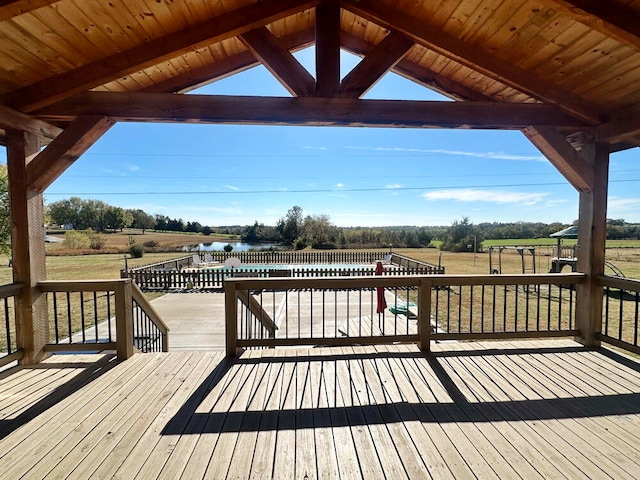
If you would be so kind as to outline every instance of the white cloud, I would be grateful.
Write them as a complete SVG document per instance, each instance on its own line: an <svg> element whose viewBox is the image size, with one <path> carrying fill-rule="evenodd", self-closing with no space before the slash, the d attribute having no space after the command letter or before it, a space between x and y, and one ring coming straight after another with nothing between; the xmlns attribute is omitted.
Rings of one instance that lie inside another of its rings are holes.
<svg viewBox="0 0 640 480"><path fill-rule="evenodd" d="M485 202L502 204L515 203L528 206L537 204L549 194L545 193L533 193L469 189L452 189L450 190L437 190L425 193L422 195L425 199L433 201L442 200L453 200L463 202Z"/></svg>
<svg viewBox="0 0 640 480"><path fill-rule="evenodd" d="M616 218L626 216L631 214L635 217L632 219L630 218L626 221L638 221L637 215L640 210L640 198L632 198L610 197L607 202L607 216L610 218Z"/></svg>
<svg viewBox="0 0 640 480"><path fill-rule="evenodd" d="M337 183L336 186L338 188L343 188L344 186L344 184L342 183Z"/></svg>
<svg viewBox="0 0 640 480"><path fill-rule="evenodd" d="M385 186L386 189L399 189L403 187L403 185L399 184L390 184Z"/></svg>
<svg viewBox="0 0 640 480"><path fill-rule="evenodd" d="M464 156L477 158L503 160L516 161L532 161L547 162L546 158L541 155L534 155L512 154L501 152L477 152L457 150L437 149L427 149L396 147L363 147L347 146L346 149L355 150L362 150L382 152L413 153L434 154L454 156Z"/></svg>
<svg viewBox="0 0 640 480"><path fill-rule="evenodd" d="M226 188L230 190L237 191L241 190L238 188L240 187L238 187L231 185L225 185Z"/></svg>

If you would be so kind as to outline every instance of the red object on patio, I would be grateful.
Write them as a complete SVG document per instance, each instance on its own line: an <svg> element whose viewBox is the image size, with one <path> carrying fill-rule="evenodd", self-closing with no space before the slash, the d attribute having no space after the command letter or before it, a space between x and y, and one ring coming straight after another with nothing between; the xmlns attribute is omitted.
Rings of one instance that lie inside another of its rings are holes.
<svg viewBox="0 0 640 480"><path fill-rule="evenodd" d="M377 303L376 312L379 314L383 312L387 307L387 305L384 293L384 287L377 287ZM384 269L382 262L378 261L376 265L375 274L378 275L383 275Z"/></svg>

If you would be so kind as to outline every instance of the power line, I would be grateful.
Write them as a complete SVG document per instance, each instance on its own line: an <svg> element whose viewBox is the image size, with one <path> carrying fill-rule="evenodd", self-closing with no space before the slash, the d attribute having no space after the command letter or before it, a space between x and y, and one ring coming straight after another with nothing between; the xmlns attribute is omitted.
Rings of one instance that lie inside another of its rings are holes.
<svg viewBox="0 0 640 480"><path fill-rule="evenodd" d="M404 187L390 188L384 187L324 189L298 189L294 190L282 189L258 190L237 190L203 191L175 191L171 192L161 191L129 192L47 192L46 195L54 195L58 196L69 195L222 195L245 194L275 194L298 193L336 193L359 192L402 191L431 190L485 188L504 188L527 187L552 186L558 186L569 185L565 182L547 182L545 183L520 183L508 184L474 185L440 186ZM609 183L635 182L639 182L640 179L626 179L622 180L613 180Z"/></svg>

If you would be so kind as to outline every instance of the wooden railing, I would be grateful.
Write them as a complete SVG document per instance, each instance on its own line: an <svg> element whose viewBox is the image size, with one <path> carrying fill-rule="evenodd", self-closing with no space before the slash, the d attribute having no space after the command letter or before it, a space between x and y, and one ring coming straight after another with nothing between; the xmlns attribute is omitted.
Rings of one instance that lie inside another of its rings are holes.
<svg viewBox="0 0 640 480"><path fill-rule="evenodd" d="M575 285L585 280L582 273L536 275L431 275L290 279L230 279L225 283L226 345L227 355L234 355L240 347L269 347L293 345L331 345L415 342L424 350L429 350L429 341L565 336L579 336L575 319ZM277 329L267 329L263 320L267 315ZM261 308L247 308L247 295Z"/></svg>
<svg viewBox="0 0 640 480"><path fill-rule="evenodd" d="M640 280L635 280L612 276L601 276L599 279L600 285L604 287L604 299L602 325L601 332L597 337L602 341L636 353L640 355Z"/></svg>
<svg viewBox="0 0 640 480"><path fill-rule="evenodd" d="M354 267L353 264L373 265L381 260L396 269L388 268L385 274L444 274L445 268L399 255L380 251L364 251L298 252L277 251L273 252L240 252L236 255L244 265L264 265L264 267L243 267L232 270L221 268L221 263L235 254L224 252L199 252L191 255L121 271L121 278L131 278L144 291L162 291L192 289L222 289L225 279L239 276L264 278L279 277L287 277L300 278L304 277L363 276L374 274L374 267ZM269 265L287 265L289 268L269 268ZM312 265L321 265L316 268Z"/></svg>
<svg viewBox="0 0 640 480"><path fill-rule="evenodd" d="M50 334L50 341L45 347L45 351L94 351L117 350L118 359L127 359L137 350L144 352L149 351L168 350L167 327L136 285L129 278L119 280L55 281L43 281L39 283L39 288L48 295Z"/></svg>
<svg viewBox="0 0 640 480"><path fill-rule="evenodd" d="M195 289L202 290L223 288L225 281L230 278L246 277L259 278L287 277L292 278L323 277L370 276L375 274L374 267L348 268L337 265L331 267L315 268L290 266L292 268L246 268L236 269L210 268L175 270L131 270L128 275L142 289L146 291L162 291ZM437 273L436 269L419 266L403 267L388 266L383 275L395 275L430 274Z"/></svg>
<svg viewBox="0 0 640 480"><path fill-rule="evenodd" d="M7 365L22 358L22 351L18 346L16 326L15 306L14 303L15 297L19 295L23 288L23 284L9 284L0 286L0 298L2 301L2 326L0 332L0 367Z"/></svg>

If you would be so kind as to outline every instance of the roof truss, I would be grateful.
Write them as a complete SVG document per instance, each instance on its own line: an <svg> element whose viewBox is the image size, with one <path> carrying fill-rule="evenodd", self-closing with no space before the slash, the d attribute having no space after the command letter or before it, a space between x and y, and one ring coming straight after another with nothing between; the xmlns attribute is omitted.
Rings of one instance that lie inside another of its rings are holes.
<svg viewBox="0 0 640 480"><path fill-rule="evenodd" d="M417 128L440 127L444 128L521 129L533 124L550 125L570 131L578 130L585 127L583 123L551 106L533 103L524 104L504 103L387 100L369 100L346 98L296 97L298 98L161 94L137 93L87 92L37 111L38 116L48 120L71 121L82 115L98 115L107 116L117 121L218 123L225 124L259 124L394 127L412 127Z"/></svg>

